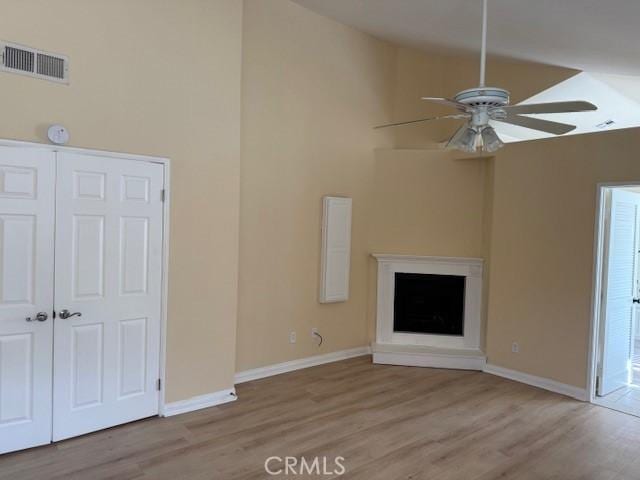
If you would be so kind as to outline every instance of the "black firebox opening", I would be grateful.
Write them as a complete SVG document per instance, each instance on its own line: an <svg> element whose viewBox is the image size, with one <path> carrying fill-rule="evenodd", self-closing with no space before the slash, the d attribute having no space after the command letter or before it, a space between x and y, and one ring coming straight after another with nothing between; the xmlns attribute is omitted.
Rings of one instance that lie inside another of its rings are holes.
<svg viewBox="0 0 640 480"><path fill-rule="evenodd" d="M406 273L395 273L394 326L394 332L464 336L464 310L465 276Z"/></svg>

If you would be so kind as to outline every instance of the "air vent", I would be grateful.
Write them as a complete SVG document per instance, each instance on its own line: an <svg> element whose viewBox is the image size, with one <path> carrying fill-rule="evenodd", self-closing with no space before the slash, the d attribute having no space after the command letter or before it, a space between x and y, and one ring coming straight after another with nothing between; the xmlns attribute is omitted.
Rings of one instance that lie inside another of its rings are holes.
<svg viewBox="0 0 640 480"><path fill-rule="evenodd" d="M16 70L23 72L28 72L32 73L34 71L35 61L35 56L33 52L9 46L5 46L4 55L4 64L6 68Z"/></svg>
<svg viewBox="0 0 640 480"><path fill-rule="evenodd" d="M16 73L33 77L63 83L68 83L68 58L65 56L46 52L24 46L4 42L0 42L0 52L1 57L0 70L7 72Z"/></svg>
<svg viewBox="0 0 640 480"><path fill-rule="evenodd" d="M65 76L65 59L42 53L37 53L37 72L38 74L63 80Z"/></svg>
<svg viewBox="0 0 640 480"><path fill-rule="evenodd" d="M611 119L596 125L595 127L599 129L605 129L610 127L615 124L615 121Z"/></svg>

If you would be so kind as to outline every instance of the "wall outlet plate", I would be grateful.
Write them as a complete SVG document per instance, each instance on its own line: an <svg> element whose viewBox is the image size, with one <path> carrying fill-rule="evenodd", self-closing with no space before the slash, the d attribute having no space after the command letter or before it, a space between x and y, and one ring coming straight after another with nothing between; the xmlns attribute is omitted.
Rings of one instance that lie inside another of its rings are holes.
<svg viewBox="0 0 640 480"><path fill-rule="evenodd" d="M296 343L297 338L296 333L295 331L291 331L289 334L289 343L293 344Z"/></svg>
<svg viewBox="0 0 640 480"><path fill-rule="evenodd" d="M513 342L512 345L512 353L519 353L519 344L517 342Z"/></svg>

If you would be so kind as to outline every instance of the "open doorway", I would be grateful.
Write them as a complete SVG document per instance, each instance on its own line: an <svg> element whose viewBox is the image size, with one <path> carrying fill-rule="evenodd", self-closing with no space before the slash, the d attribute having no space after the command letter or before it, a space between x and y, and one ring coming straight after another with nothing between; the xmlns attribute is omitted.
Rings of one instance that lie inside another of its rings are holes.
<svg viewBox="0 0 640 480"><path fill-rule="evenodd" d="M640 416L640 185L599 185L598 190L593 311L592 344L588 384L590 400L594 403L631 414Z"/></svg>

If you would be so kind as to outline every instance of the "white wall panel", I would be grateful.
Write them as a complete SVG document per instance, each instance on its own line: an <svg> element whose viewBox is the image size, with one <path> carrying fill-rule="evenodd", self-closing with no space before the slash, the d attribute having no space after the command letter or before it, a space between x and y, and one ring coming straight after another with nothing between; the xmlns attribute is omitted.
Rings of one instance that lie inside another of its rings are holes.
<svg viewBox="0 0 640 480"><path fill-rule="evenodd" d="M322 236L320 295L320 303L326 303L346 301L349 297L350 262L352 199L343 197L333 197L325 196L323 200L323 213Z"/></svg>

